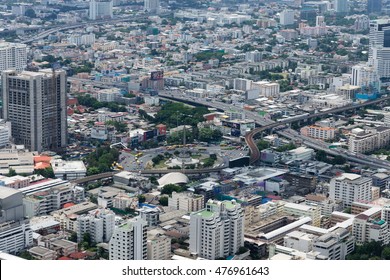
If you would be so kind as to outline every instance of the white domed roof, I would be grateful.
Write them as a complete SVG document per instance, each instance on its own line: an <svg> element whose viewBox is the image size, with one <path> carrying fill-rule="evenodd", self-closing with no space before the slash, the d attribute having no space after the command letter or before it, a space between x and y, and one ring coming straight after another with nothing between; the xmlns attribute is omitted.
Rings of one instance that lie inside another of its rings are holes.
<svg viewBox="0 0 390 280"><path fill-rule="evenodd" d="M158 180L159 186L161 187L168 184L184 184L189 182L189 181L188 177L184 174L179 172L172 172L165 175Z"/></svg>

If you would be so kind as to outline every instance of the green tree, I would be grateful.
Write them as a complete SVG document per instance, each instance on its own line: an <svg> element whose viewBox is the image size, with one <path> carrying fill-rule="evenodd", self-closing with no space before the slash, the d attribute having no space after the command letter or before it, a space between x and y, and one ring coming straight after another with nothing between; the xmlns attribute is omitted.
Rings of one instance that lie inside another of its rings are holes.
<svg viewBox="0 0 390 280"><path fill-rule="evenodd" d="M51 166L44 169L39 169L35 170L35 174L38 174L46 178L56 178L52 167Z"/></svg>
<svg viewBox="0 0 390 280"><path fill-rule="evenodd" d="M257 146L260 151L268 148L269 146L269 142L268 142L264 140L261 140L257 142Z"/></svg>
<svg viewBox="0 0 390 280"><path fill-rule="evenodd" d="M17 175L16 171L12 168L9 168L9 170L8 174L5 175L8 177L16 176Z"/></svg>
<svg viewBox="0 0 390 280"><path fill-rule="evenodd" d="M143 195L138 195L138 202L140 203L144 203L146 201L146 197Z"/></svg>
<svg viewBox="0 0 390 280"><path fill-rule="evenodd" d="M34 10L32 9L28 9L27 11L26 9L25 16L32 18L36 18L36 14Z"/></svg>
<svg viewBox="0 0 390 280"><path fill-rule="evenodd" d="M174 184L166 184L161 190L161 194L165 194L170 195L173 193L171 192L178 192L176 193L182 192L186 190L186 187L184 187Z"/></svg>
<svg viewBox="0 0 390 280"><path fill-rule="evenodd" d="M168 197L166 196L161 196L159 199L159 203L163 206L168 206Z"/></svg>
<svg viewBox="0 0 390 280"><path fill-rule="evenodd" d="M381 258L384 260L390 260L390 246L388 246L384 248L381 253Z"/></svg>
<svg viewBox="0 0 390 280"><path fill-rule="evenodd" d="M78 239L77 238L77 233L76 232L72 232L72 233L69 238L69 242L70 241L77 243Z"/></svg>

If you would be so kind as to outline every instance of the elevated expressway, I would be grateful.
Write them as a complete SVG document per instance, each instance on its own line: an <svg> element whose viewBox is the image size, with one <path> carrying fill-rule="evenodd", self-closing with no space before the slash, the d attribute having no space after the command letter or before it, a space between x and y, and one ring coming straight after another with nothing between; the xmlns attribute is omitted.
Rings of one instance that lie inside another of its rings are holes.
<svg viewBox="0 0 390 280"><path fill-rule="evenodd" d="M386 96L382 98L357 104L353 104L328 110L323 112L319 112L314 114L298 116L290 119L283 120L276 122L260 117L255 112L246 111L247 116L253 119L259 127L254 129L245 136L245 140L251 152L250 157L250 163L253 164L257 162L260 158L260 152L256 145L255 138L258 135L264 132L273 130L295 122L306 121L311 119L320 118L328 115L357 109L390 100L390 96ZM302 139L304 144L317 150L322 150L332 155L338 155L343 157L350 161L368 165L378 168L390 168L390 162L377 159L369 158L363 155L354 154L348 151L343 151L330 149L321 142L307 137L303 137L292 130L283 129L283 130L277 132L290 139ZM165 98L192 104L196 104L215 108L222 111L233 109L233 105L220 102L214 102L198 99L186 97L181 94L169 93L159 93L159 96Z"/></svg>

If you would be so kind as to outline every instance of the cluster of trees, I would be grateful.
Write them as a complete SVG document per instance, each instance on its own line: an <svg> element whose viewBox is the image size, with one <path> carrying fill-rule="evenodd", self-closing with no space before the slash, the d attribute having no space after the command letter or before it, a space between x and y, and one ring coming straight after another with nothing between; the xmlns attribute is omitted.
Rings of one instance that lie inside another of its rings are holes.
<svg viewBox="0 0 390 280"><path fill-rule="evenodd" d="M113 112L125 112L127 111L125 106L121 105L119 105L115 102L100 102L95 98L94 98L88 94L86 95L77 95L78 103L81 105L92 108L95 110L105 107L109 109Z"/></svg>
<svg viewBox="0 0 390 280"><path fill-rule="evenodd" d="M376 241L372 241L359 246L356 246L354 251L350 254L346 256L347 261L348 260L390 260L390 245L384 245L380 242Z"/></svg>
<svg viewBox="0 0 390 280"><path fill-rule="evenodd" d="M293 90L293 87L288 80L279 80L278 82L280 86L280 92L285 92L291 90Z"/></svg>
<svg viewBox="0 0 390 280"><path fill-rule="evenodd" d="M257 142L257 146L259 150L259 151L269 148L270 145L269 142L268 142L264 140L261 140Z"/></svg>
<svg viewBox="0 0 390 280"><path fill-rule="evenodd" d="M182 144L183 142L184 132L182 129L181 131L175 132L169 135L169 136L167 139L167 143L171 145L174 144ZM194 139L193 133L192 132L187 130L186 133L185 137L186 139L186 143L193 143Z"/></svg>
<svg viewBox="0 0 390 280"><path fill-rule="evenodd" d="M154 166L158 164L162 161L165 160L166 157L164 155L160 154L158 154L158 155L152 158L152 161Z"/></svg>
<svg viewBox="0 0 390 280"><path fill-rule="evenodd" d="M196 54L193 56L195 57L197 61L207 61L211 59L217 59L221 61L223 59L224 51L225 50L217 50L219 51L213 50L206 50L208 51L203 51Z"/></svg>
<svg viewBox="0 0 390 280"><path fill-rule="evenodd" d="M209 113L208 109L205 107L197 107L193 108L185 105L181 103L175 103L171 102L162 106L161 110L156 114L154 121L157 123L162 123L166 124L169 128L176 127L177 124L182 125L187 125L196 126L198 123L203 121L204 119L203 115Z"/></svg>
<svg viewBox="0 0 390 280"><path fill-rule="evenodd" d="M292 143L288 143L290 144L283 145L277 148L276 147L276 151L281 152L288 151L296 148L296 146Z"/></svg>
<svg viewBox="0 0 390 280"><path fill-rule="evenodd" d="M161 193L162 195L165 194L170 196L172 193L173 192L177 192L177 193L186 191L187 189L187 187L186 186L182 186L174 184L167 184L161 189Z"/></svg>
<svg viewBox="0 0 390 280"><path fill-rule="evenodd" d="M34 173L42 176L46 178L55 178L55 175L52 167L50 167L52 166L48 167L44 169L38 169L34 171Z"/></svg>
<svg viewBox="0 0 390 280"><path fill-rule="evenodd" d="M116 130L120 133L127 132L128 128L126 124L121 122L109 120L110 121L106 121L105 125L110 125L114 126Z"/></svg>
<svg viewBox="0 0 390 280"><path fill-rule="evenodd" d="M217 159L217 156L215 154L211 154L209 158L207 158L204 160L203 161L203 167L207 168L208 167L212 167Z"/></svg>
<svg viewBox="0 0 390 280"><path fill-rule="evenodd" d="M322 151L317 151L316 156L316 160L331 164L336 165L341 165L346 163L346 161L344 157L338 155L333 157L329 157L326 152Z"/></svg>
<svg viewBox="0 0 390 280"><path fill-rule="evenodd" d="M222 139L223 133L218 130L213 130L209 128L201 128L199 131L198 137L197 139L201 141L206 142L220 141Z"/></svg>
<svg viewBox="0 0 390 280"><path fill-rule="evenodd" d="M268 70L264 70L262 71L251 71L250 75L251 74L256 75L262 80L267 80L274 81L284 79L283 75L275 73L272 73ZM275 70L274 68L273 72Z"/></svg>
<svg viewBox="0 0 390 280"><path fill-rule="evenodd" d="M82 73L86 72L84 73L90 73L94 68L94 64L90 62L86 61L85 60L82 64L82 66L78 66L74 68L73 67L74 74Z"/></svg>
<svg viewBox="0 0 390 280"><path fill-rule="evenodd" d="M168 206L168 196L161 196L159 199L159 203L163 206Z"/></svg>
<svg viewBox="0 0 390 280"><path fill-rule="evenodd" d="M85 159L85 161L87 165L87 175L92 175L101 173L108 172L111 170L112 164L114 161L118 161L119 155L119 151L114 148L110 148L109 146L101 146L103 147L98 147L95 151L95 152L89 154Z"/></svg>
<svg viewBox="0 0 390 280"><path fill-rule="evenodd" d="M131 93L127 93L122 96L128 98L133 98L137 96Z"/></svg>

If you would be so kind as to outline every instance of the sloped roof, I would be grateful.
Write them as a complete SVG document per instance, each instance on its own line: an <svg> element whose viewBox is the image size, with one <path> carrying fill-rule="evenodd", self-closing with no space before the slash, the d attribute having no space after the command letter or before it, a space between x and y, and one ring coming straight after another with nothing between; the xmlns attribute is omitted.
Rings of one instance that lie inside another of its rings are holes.
<svg viewBox="0 0 390 280"><path fill-rule="evenodd" d="M159 186L161 187L168 184L184 184L189 182L189 181L188 177L184 174L179 172L172 172L165 175L158 180Z"/></svg>

